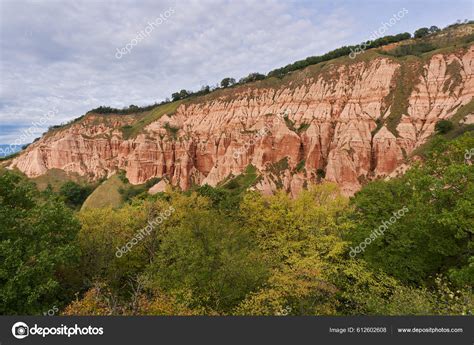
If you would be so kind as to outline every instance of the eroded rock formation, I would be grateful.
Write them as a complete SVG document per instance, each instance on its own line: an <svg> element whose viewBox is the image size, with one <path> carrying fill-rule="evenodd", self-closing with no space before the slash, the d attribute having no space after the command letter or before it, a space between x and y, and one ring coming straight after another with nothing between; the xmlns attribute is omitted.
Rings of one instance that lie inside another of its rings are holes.
<svg viewBox="0 0 474 345"><path fill-rule="evenodd" d="M347 196L358 190L363 182L376 177L388 176L403 164L406 157L433 133L436 121L452 117L460 107L472 101L474 93L474 46L448 54L436 54L426 61L421 59L410 63L387 57L378 57L370 62L330 63L320 69L309 67L272 84L268 80L219 91L181 104L173 114L167 114L146 126L136 137L125 139L121 127L135 123L137 119L131 116L89 114L82 120L45 136L12 161L11 165L31 177L43 174L49 169L56 168L88 176L93 179L111 175L119 169L124 169L131 184L140 184L151 178L166 176L171 184L187 189L194 183L215 185L232 175L241 174L250 163L263 175L256 187L267 194L280 187L295 195L309 182L324 180L337 182Z"/></svg>

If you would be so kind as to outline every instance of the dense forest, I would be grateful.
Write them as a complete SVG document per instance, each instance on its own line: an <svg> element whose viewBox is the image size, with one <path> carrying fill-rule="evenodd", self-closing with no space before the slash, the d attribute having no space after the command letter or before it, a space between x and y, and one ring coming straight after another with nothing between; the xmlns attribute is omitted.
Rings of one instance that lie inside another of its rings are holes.
<svg viewBox="0 0 474 345"><path fill-rule="evenodd" d="M474 133L468 132L451 141L438 134L423 148L422 159L401 177L370 182L351 199L342 196L334 184L324 183L310 186L297 197L292 198L282 191L267 197L248 189L244 178L220 187L198 186L186 192L170 189L152 196L143 191L130 196L124 205L115 209L107 208L79 209L80 205L93 187L82 189L69 181L58 192L50 188L39 191L34 183L14 171L0 170L0 314L51 314L51 309L65 315L405 315L464 315L473 313L474 250Z"/></svg>

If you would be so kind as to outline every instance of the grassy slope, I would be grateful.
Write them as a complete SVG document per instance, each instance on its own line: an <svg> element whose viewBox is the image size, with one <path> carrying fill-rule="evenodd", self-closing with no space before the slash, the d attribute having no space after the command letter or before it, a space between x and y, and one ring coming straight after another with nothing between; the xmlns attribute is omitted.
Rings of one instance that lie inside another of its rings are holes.
<svg viewBox="0 0 474 345"><path fill-rule="evenodd" d="M126 126L122 127L122 132L125 139L133 138L143 130L147 126L161 117L166 114L171 116L175 112L178 107L183 101L177 101L175 102L169 103L155 108L143 116L131 126Z"/></svg>
<svg viewBox="0 0 474 345"><path fill-rule="evenodd" d="M65 124L60 125L49 128L47 132L43 134L42 139L48 138L69 128L74 125L82 124L86 123L92 125L96 125L103 124L107 126L111 127L113 122L121 121L125 123L130 122L134 122L138 115L134 114L130 115L104 114L88 113L80 117L72 120Z"/></svg>
<svg viewBox="0 0 474 345"><path fill-rule="evenodd" d="M119 189L124 187L125 185L120 179L117 175L114 175L100 185L85 201L81 209L92 208L97 208L106 207L110 206L114 208L120 207L122 203L122 197L119 191Z"/></svg>
<svg viewBox="0 0 474 345"><path fill-rule="evenodd" d="M46 174L31 179L37 186L40 191L46 189L48 185L51 185L53 191L57 192L64 183L68 181L72 181L76 182L80 184L86 184L88 183L86 178L78 175L79 174L69 174L62 170L58 169L49 169Z"/></svg>

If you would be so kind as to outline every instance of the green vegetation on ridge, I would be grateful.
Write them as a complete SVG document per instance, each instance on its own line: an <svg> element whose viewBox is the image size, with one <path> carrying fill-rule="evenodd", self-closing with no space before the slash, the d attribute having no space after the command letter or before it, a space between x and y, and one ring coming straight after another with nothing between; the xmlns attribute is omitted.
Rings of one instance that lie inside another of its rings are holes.
<svg viewBox="0 0 474 345"><path fill-rule="evenodd" d="M206 85L196 92L185 90L173 93L172 100L167 99L160 103L142 107L134 105L121 109L102 106L87 112L91 114L133 116L136 120L131 124L126 125L121 128L124 138L133 138L138 134L149 124L165 114L172 115L183 101L195 102L205 96L207 100L227 95L226 90L252 83L252 88L265 87L272 88L281 87L282 83L293 83L295 78L301 77L301 75L320 75L327 78L327 67L335 63L349 64L354 62L367 61L382 55L390 57L405 64L418 64L433 54L446 52L468 46L474 41L474 34L467 35L458 37L456 30L474 26L474 21L467 21L463 23L455 23L441 30L435 27L424 28L413 39L409 33L382 37L370 42L363 42L359 45L338 48L321 56L310 57L271 71L266 75L259 73L252 73L236 82L234 78L227 77L222 80L219 86L212 87ZM392 113L387 121L388 128L396 135L395 128L406 105L407 96L408 92L404 85L411 85L415 82L410 79L412 73L407 66L398 78L397 87L394 88L394 94L388 95L394 100ZM455 62L448 67L448 73L452 74L451 84L445 86L453 89L458 79ZM86 116L82 116L63 125L51 126L50 132L78 122ZM349 56L354 49L359 51L361 46L368 50L352 59ZM171 137L176 137L172 128L170 132ZM403 82L404 87L399 87L399 83ZM304 127L297 130L304 131Z"/></svg>

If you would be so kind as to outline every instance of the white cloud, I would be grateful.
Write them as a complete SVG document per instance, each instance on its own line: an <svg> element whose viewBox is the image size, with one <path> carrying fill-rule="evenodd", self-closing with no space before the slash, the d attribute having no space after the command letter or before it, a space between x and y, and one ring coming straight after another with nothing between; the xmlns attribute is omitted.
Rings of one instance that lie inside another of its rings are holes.
<svg viewBox="0 0 474 345"><path fill-rule="evenodd" d="M345 4L308 1L244 0L240 1L174 0L136 2L131 0L117 1L85 0L62 1L4 0L1 4L0 39L0 68L1 78L0 101L0 143L8 143L18 136L17 126L27 126L56 106L59 110L55 124L70 120L99 105L122 107L131 104L144 105L162 100L179 89L198 89L202 83L215 84L228 75L239 79L251 72L266 72L308 56L321 54L347 43L353 35L355 15ZM142 41L120 60L115 58L116 48L121 48L146 27L148 21L153 20L172 6L176 11L167 21L155 28L148 38Z"/></svg>

